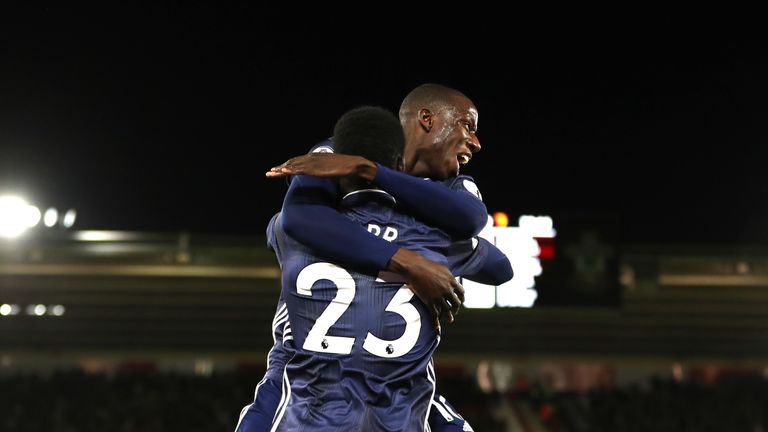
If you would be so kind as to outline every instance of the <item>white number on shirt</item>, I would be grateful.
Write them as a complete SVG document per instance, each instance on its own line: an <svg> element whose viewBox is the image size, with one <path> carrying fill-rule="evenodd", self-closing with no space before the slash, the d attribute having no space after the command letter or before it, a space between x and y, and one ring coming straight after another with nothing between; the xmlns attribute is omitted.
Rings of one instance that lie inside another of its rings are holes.
<svg viewBox="0 0 768 432"><path fill-rule="evenodd" d="M298 275L296 284L297 292L302 295L311 297L314 283L323 279L331 281L337 288L337 294L317 319L308 333L302 348L310 351L340 354L350 354L354 343L354 337L328 336L328 331L344 313L350 305L354 298L356 290L356 284L350 273L341 267L328 263L314 263L304 268ZM380 357L395 358L406 354L415 346L420 332L421 324L421 317L416 308L410 302L414 293L404 284L393 297L385 310L399 315L407 322L403 335L394 340L387 340L381 339L368 332L363 344L363 348L372 354Z"/></svg>

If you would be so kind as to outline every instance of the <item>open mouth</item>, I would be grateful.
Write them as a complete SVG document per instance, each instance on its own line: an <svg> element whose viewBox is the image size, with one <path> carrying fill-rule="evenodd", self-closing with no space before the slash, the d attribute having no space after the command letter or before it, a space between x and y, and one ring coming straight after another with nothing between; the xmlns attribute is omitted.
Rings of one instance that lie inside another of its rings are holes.
<svg viewBox="0 0 768 432"><path fill-rule="evenodd" d="M458 155L457 154L457 159L460 165L466 165L470 160L472 156L468 153L462 153Z"/></svg>

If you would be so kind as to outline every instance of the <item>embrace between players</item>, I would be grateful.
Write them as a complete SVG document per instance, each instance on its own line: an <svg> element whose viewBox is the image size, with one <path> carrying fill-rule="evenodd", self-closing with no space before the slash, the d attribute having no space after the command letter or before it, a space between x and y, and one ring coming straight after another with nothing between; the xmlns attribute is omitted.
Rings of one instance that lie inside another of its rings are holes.
<svg viewBox="0 0 768 432"><path fill-rule="evenodd" d="M359 107L344 114L335 125L333 138L315 146L310 154L294 158L267 173L268 177L293 176L280 213L273 217L267 230L268 244L276 254L282 271L282 290L272 325L274 344L269 353L265 378L257 385L253 402L242 409L236 431L469 431L473 430L436 391L432 355L440 340L440 318L452 321L463 301L464 291L454 277L461 276L486 284L501 284L513 276L508 259L488 241L475 237L486 224L488 214L472 178L458 174L461 165L466 164L480 148L477 132L478 113L472 101L459 91L435 84L421 85L406 96L397 117L378 107Z"/></svg>

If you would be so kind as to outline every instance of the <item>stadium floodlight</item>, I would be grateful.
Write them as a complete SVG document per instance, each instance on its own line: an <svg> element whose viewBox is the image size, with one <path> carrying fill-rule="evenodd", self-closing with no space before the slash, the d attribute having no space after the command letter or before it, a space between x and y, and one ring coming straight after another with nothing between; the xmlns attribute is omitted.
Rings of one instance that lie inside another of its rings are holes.
<svg viewBox="0 0 768 432"><path fill-rule="evenodd" d="M41 216L40 210L36 207L27 203L24 199L16 196L4 195L0 197L0 237L13 238L20 236L27 229L35 226L40 222Z"/></svg>
<svg viewBox="0 0 768 432"><path fill-rule="evenodd" d="M62 221L62 225L66 228L71 228L74 224L76 219L77 213L75 209L70 209L68 210L67 210L64 216Z"/></svg>
<svg viewBox="0 0 768 432"><path fill-rule="evenodd" d="M17 304L4 304L0 305L0 316L17 315L18 315L20 310L20 306Z"/></svg>
<svg viewBox="0 0 768 432"><path fill-rule="evenodd" d="M56 208L52 207L46 210L43 217L43 221L45 226L49 228L53 227L57 223L58 219L58 212Z"/></svg>

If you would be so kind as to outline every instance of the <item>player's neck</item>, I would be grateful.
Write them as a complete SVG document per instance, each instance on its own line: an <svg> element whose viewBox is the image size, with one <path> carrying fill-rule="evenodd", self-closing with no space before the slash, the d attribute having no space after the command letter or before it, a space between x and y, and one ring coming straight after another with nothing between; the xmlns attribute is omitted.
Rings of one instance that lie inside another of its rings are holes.
<svg viewBox="0 0 768 432"><path fill-rule="evenodd" d="M372 189L370 183L359 178L350 176L348 177L343 177L339 179L339 185L343 196L348 194L352 192L364 189Z"/></svg>

